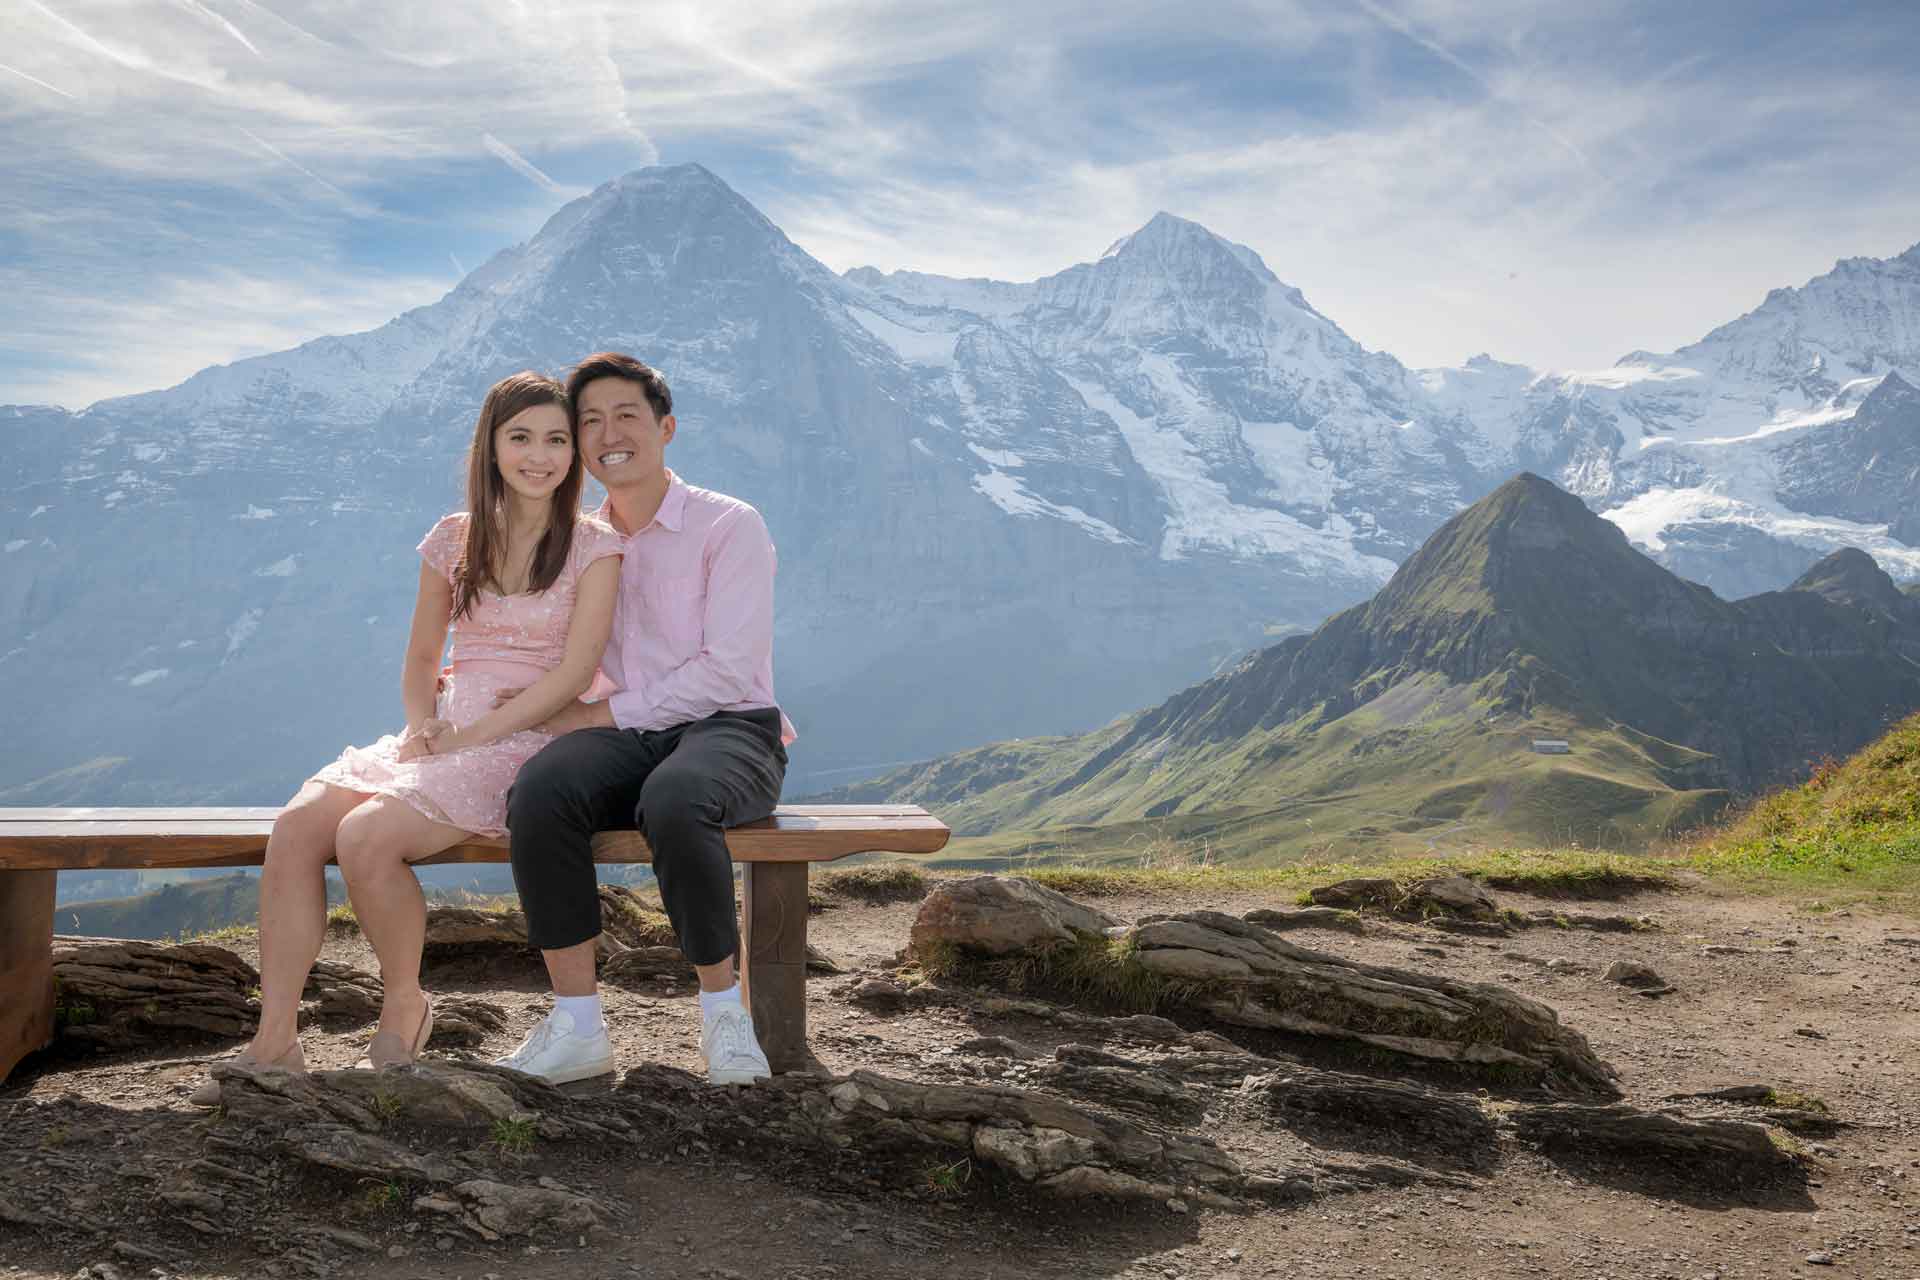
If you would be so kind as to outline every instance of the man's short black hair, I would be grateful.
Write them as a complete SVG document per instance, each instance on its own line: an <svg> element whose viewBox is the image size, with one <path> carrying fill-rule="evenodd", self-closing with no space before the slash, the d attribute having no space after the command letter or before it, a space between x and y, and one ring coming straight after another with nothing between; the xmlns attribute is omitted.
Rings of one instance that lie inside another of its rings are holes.
<svg viewBox="0 0 1920 1280"><path fill-rule="evenodd" d="M663 419L672 413L672 396L666 380L657 370L631 355L615 352L600 352L585 358L571 371L566 387L572 413L577 421L579 394L589 383L604 378L617 378L639 384L657 418Z"/></svg>

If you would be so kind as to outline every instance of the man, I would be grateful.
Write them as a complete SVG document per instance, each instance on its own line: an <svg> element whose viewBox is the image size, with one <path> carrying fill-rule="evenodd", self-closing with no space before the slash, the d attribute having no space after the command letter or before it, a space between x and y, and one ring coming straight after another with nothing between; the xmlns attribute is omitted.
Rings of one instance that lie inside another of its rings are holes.
<svg viewBox="0 0 1920 1280"><path fill-rule="evenodd" d="M688 484L664 465L664 450L677 431L669 388L659 372L627 354L601 353L582 361L567 382L577 438L587 469L609 494L597 515L625 537L618 607L601 669L618 689L603 701L572 703L545 725L557 738L523 766L508 798L511 861L532 944L541 949L555 993L555 1008L513 1053L497 1063L562 1083L610 1073L614 1065L596 982L594 942L602 927L590 841L596 830L639 829L648 841L662 899L683 951L699 976L703 1059L714 1084L750 1083L770 1075L734 974L738 941L731 860L723 829L767 817L777 805L793 731L773 699L771 659L775 554L766 526L753 506Z"/></svg>

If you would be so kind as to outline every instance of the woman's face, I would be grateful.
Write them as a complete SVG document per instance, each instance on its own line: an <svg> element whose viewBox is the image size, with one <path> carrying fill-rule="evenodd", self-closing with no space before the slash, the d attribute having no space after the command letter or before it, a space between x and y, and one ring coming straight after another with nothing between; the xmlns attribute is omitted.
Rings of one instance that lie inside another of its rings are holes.
<svg viewBox="0 0 1920 1280"><path fill-rule="evenodd" d="M505 484L515 493L530 500L549 497L565 479L574 460L573 438L567 412L557 404L541 404L527 408L495 428L494 447L496 466Z"/></svg>

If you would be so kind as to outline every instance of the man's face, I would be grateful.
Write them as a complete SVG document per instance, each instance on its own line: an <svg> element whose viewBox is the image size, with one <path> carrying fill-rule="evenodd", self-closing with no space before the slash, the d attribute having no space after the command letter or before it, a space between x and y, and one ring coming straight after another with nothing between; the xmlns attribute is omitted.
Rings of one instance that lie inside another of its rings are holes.
<svg viewBox="0 0 1920 1280"><path fill-rule="evenodd" d="M582 453L589 473L610 491L640 484L664 471L664 447L674 436L676 425L673 415L657 418L639 383L614 376L594 380L581 389L577 405L577 427Z"/></svg>

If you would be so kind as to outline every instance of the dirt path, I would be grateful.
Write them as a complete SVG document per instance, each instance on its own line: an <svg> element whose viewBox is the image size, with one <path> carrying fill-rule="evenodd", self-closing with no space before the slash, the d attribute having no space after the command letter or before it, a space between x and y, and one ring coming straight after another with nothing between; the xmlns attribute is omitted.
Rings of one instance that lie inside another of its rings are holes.
<svg viewBox="0 0 1920 1280"><path fill-rule="evenodd" d="M1303 1204L1244 1213L1049 1201L969 1171L959 1189L874 1185L846 1168L791 1169L745 1147L670 1150L655 1158L573 1142L503 1159L616 1207L610 1230L532 1245L475 1245L351 1181L286 1177L286 1211L264 1222L220 1222L212 1235L183 1227L160 1196L175 1165L205 1151L218 1126L183 1104L217 1045L109 1059L42 1058L0 1090L0 1275L36 1280L104 1262L120 1277L336 1274L388 1278L704 1276L836 1280L934 1275L1229 1277L1743 1277L1835 1274L1920 1279L1920 1079L1913 1048L1920 1020L1919 923L1865 912L1810 914L1784 902L1691 892L1641 896L1612 908L1651 914L1660 928L1628 935L1537 927L1510 939L1460 938L1411 925L1384 925L1364 936L1315 931L1291 939L1342 956L1509 986L1552 1006L1618 1069L1629 1102L1658 1107L1667 1096L1756 1083L1820 1099L1847 1128L1805 1144L1805 1184L1717 1194L1667 1172L1507 1151L1490 1169L1445 1171L1450 1184L1318 1194ZM813 1048L826 1067L947 1083L1019 1078L1006 1060L961 1049L983 1035L1007 1037L1047 1054L1068 1036L1031 1018L928 1009L882 1015L845 999L846 979L819 978L808 986ZM688 984L607 992L620 1061L696 1067L697 1010ZM905 940L914 906L841 906L815 917L814 940L852 968L879 971ZM509 1027L478 1051L483 1057L507 1050L544 1010L542 986L526 967L477 966L434 973L436 991L469 991L506 1007ZM1206 1131L1237 1156L1268 1155L1283 1145L1360 1158L1378 1152L1340 1135L1281 1133L1210 1113ZM1099 899L1117 917L1202 906L1236 913L1277 903L1252 895ZM1620 958L1653 965L1678 991L1648 1000L1601 977ZM303 1036L314 1067L350 1066L370 1031ZM45 1204L55 1186L61 1211L52 1226L8 1221L7 1205ZM371 968L367 948L351 938L329 942L329 959ZM1501 895L1521 909L1554 905Z"/></svg>

